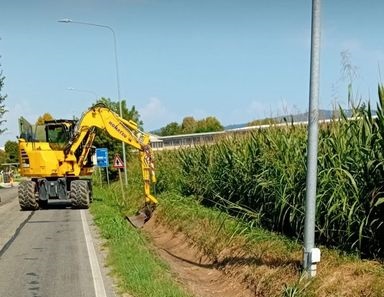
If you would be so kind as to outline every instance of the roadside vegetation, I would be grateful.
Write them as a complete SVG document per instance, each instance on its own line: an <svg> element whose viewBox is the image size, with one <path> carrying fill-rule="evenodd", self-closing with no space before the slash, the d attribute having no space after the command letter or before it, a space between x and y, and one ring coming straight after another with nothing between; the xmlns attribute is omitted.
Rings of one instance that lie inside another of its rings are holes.
<svg viewBox="0 0 384 297"><path fill-rule="evenodd" d="M322 259L318 267L318 276L311 281L301 278L301 270L306 168L306 127L289 124L284 127L274 127L224 139L215 144L172 151L161 151L156 154L158 183L156 195L160 200L156 218L158 224L163 224L175 232L182 232L189 241L211 259L215 266L228 274L232 274L254 291L256 296L384 296L384 269L382 263L384 255L384 227L383 223L384 203L384 88L379 86L379 103L374 117L369 105L354 109L353 119L347 119L341 112L341 118L321 126L319 138L318 183L316 223L316 241L322 251ZM142 201L140 170L135 159L130 164L130 183L125 197L115 189L99 195L114 195L112 207L118 217L127 213L133 213ZM100 203L105 203L104 199L96 202L93 208Z"/></svg>
<svg viewBox="0 0 384 297"><path fill-rule="evenodd" d="M260 228L250 220L235 218L228 212L216 207L207 208L193 197L185 197L173 192L164 192L156 196L161 200L156 212L155 224L161 224L174 232L183 234L190 245L196 247L204 255L209 258L214 267L233 277L250 289L258 296L384 296L384 290L384 267L377 261L364 261L355 255L321 246L322 260L318 267L318 276L311 281L301 278L300 264L302 257L302 245L300 241ZM118 280L119 291L123 294L128 292L134 296L188 296L169 271L169 267L158 258L158 254L151 246L151 241L145 232L135 229L124 219L125 215L134 213L140 203L142 203L141 184L137 183L135 176L130 175L129 188L124 199L118 183L95 189L95 198L91 210L105 240L108 251L108 262L114 275ZM140 173L136 163L132 163L130 168L135 172Z"/></svg>
<svg viewBox="0 0 384 297"><path fill-rule="evenodd" d="M149 240L136 229L131 226L123 216L123 211L133 212L134 203L130 205L123 200L121 191L118 183L103 187L96 186L94 190L94 202L92 203L91 212L104 240L105 238L105 245L108 251L108 263L111 268L113 275L118 279L118 288L122 296L132 295L136 297L145 297L149 296L158 297L186 297L190 296L183 289L173 278L166 264L158 258L151 248Z"/></svg>

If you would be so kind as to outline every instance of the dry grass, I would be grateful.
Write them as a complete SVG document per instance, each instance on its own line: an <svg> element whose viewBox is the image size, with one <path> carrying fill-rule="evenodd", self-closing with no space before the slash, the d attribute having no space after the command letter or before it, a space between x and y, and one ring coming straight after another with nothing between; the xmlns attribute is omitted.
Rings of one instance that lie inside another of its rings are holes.
<svg viewBox="0 0 384 297"><path fill-rule="evenodd" d="M324 257L318 268L319 272L316 281L309 288L316 293L315 296L384 296L384 284L383 280L384 276L384 272L383 265L376 261L366 261L344 256L339 256L335 251L323 250Z"/></svg>
<svg viewBox="0 0 384 297"><path fill-rule="evenodd" d="M374 261L364 261L352 256L344 255L337 251L322 248L322 260L318 267L318 275L312 282L300 277L302 250L301 245L277 234L253 227L249 228L244 224L238 222L226 215L217 211L208 210L198 205L195 201L185 198L178 198L173 195L168 195L163 199L158 211L157 216L160 223L165 224L176 232L182 232L192 245L196 246L205 255L214 261L216 267L237 278L244 283L258 296L380 296L384 296L384 270L381 263Z"/></svg>

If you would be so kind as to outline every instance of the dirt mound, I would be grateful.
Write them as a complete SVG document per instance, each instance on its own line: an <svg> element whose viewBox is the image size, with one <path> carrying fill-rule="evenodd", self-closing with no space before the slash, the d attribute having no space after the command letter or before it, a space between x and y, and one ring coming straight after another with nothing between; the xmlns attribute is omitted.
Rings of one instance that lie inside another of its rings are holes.
<svg viewBox="0 0 384 297"><path fill-rule="evenodd" d="M201 254L198 249L190 245L186 237L180 233L175 233L171 231L163 225L162 226L154 216L144 227L143 229L152 239L155 247L159 254L170 266L172 272L175 276L183 285L187 290L196 296L205 297L217 296L226 297L245 297L256 296L248 288L237 279L216 268L217 267L213 261Z"/></svg>

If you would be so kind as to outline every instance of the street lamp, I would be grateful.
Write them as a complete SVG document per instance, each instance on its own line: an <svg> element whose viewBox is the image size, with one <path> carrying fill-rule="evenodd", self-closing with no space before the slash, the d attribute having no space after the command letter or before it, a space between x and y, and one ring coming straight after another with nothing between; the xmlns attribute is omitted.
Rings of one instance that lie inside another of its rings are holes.
<svg viewBox="0 0 384 297"><path fill-rule="evenodd" d="M109 30L112 32L114 45L115 67L116 71L117 93L119 105L119 109L120 117L122 117L122 106L120 94L120 86L119 71L118 62L117 47L116 36L115 32L112 27L105 25L79 21L75 21L68 18L66 18L58 20L58 22L65 23L70 23L77 24L86 25L104 28ZM126 164L126 161L125 144L126 143L122 142L122 151L123 155L124 167L125 184L127 187L128 183Z"/></svg>
<svg viewBox="0 0 384 297"><path fill-rule="evenodd" d="M83 93L92 94L92 96L94 96L95 103L96 103L98 98L99 98L97 94L94 92L90 90L79 89L71 87L67 87L66 90L69 91L79 92Z"/></svg>
<svg viewBox="0 0 384 297"><path fill-rule="evenodd" d="M71 87L67 87L69 88L66 88L66 90L71 91L80 92L92 94L95 98L96 102L98 98L99 98L97 94L94 92L90 90L79 89Z"/></svg>

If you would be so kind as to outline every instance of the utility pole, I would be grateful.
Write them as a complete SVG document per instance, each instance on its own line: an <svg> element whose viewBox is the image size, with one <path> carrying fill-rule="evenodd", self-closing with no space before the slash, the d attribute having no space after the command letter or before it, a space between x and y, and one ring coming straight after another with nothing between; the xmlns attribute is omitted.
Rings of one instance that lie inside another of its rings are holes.
<svg viewBox="0 0 384 297"><path fill-rule="evenodd" d="M308 128L307 161L306 197L305 208L304 244L303 266L304 274L308 277L314 277L316 274L317 263L320 262L320 250L315 247L315 226L316 204L317 170L318 140L318 124L319 110L318 112L319 90L320 62L320 0L312 0L312 20L311 43L310 81L309 92L309 105Z"/></svg>

